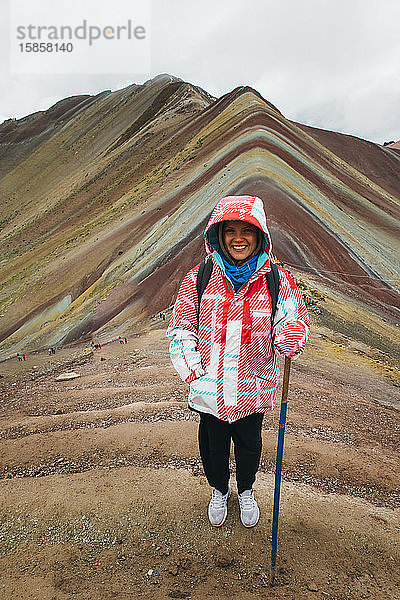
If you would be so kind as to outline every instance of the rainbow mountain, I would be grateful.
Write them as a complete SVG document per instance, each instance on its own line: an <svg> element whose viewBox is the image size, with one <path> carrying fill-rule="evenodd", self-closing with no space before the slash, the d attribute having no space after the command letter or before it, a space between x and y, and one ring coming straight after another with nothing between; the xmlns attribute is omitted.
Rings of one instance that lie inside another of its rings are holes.
<svg viewBox="0 0 400 600"><path fill-rule="evenodd" d="M139 331L150 318L171 306L183 275L204 256L203 229L218 199L229 194L254 194L263 198L276 256L297 279L312 308L317 307L313 316L322 328L333 330L394 356L399 355L399 255L400 151L347 135L309 127L289 120L253 88L242 86L217 99L200 88L169 75L161 75L141 85L132 85L120 90L66 98L46 110L0 124L0 358L94 338L103 342L119 335Z"/></svg>

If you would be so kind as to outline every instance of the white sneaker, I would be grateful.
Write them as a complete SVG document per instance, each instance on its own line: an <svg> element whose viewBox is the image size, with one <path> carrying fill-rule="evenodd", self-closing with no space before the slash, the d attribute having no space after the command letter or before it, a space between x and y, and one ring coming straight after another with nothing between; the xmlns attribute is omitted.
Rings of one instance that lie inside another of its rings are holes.
<svg viewBox="0 0 400 600"><path fill-rule="evenodd" d="M213 490L211 499L209 503L208 510L208 516L211 524L216 527L222 526L227 516L227 501L231 494L231 489L228 485L228 492L224 495L218 490L214 488Z"/></svg>
<svg viewBox="0 0 400 600"><path fill-rule="evenodd" d="M238 495L239 504L240 508L240 515L242 524L246 527L252 527L256 525L259 519L259 508L256 501L252 490L246 490Z"/></svg>

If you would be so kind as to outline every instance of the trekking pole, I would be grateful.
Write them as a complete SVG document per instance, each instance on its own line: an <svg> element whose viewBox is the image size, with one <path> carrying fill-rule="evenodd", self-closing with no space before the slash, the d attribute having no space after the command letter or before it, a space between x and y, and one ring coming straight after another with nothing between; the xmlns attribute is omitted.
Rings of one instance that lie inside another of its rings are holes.
<svg viewBox="0 0 400 600"><path fill-rule="evenodd" d="M289 382L291 362L291 359L285 356L283 383L280 416L278 438L275 477L274 500L273 509L272 538L271 557L270 570L270 584L274 584L275 577L277 570L276 564L277 552L277 544L278 524L279 510L280 492L283 452L284 438L286 419Z"/></svg>

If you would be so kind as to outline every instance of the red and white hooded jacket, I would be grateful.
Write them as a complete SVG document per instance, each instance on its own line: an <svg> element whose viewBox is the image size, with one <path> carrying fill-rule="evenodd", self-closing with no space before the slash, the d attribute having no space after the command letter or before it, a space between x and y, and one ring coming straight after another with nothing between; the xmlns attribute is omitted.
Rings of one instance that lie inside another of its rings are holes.
<svg viewBox="0 0 400 600"><path fill-rule="evenodd" d="M170 352L172 363L183 380L190 384L189 407L195 410L211 414L222 420L232 422L256 412L265 412L274 408L279 372L275 349L293 359L303 351L309 333L309 319L303 299L292 277L279 265L280 288L273 326L271 332L271 301L265 274L271 267L272 246L262 200L253 196L230 196L222 199L213 211L205 231L205 243L207 252L213 262L213 269L210 280L202 296L198 326L197 321L197 298L196 281L199 265L193 268L185 277L180 287L167 332L170 341ZM263 232L263 242L256 269L248 282L235 292L232 284L225 274L218 237L218 223L225 220L240 220L253 224Z"/></svg>

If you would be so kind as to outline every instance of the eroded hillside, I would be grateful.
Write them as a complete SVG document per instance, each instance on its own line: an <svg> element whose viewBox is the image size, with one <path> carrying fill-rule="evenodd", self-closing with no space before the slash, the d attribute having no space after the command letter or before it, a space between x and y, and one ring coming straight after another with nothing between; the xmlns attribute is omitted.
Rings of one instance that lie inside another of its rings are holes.
<svg viewBox="0 0 400 600"><path fill-rule="evenodd" d="M46 111L0 125L1 214L0 331L1 358L94 335L103 340L138 327L145 318L170 305L184 273L201 259L203 252L202 230L214 205L222 195L243 193L259 195L264 201L277 257L302 281L304 293L320 304L317 319L323 324L366 343L374 337L373 345L393 355L398 351L399 271L396 250L399 233L400 163L398 152L353 138L292 123L252 88L241 87L217 100L198 87L164 74L143 84L97 95L68 98Z"/></svg>

